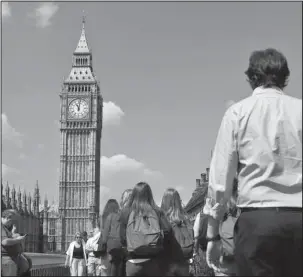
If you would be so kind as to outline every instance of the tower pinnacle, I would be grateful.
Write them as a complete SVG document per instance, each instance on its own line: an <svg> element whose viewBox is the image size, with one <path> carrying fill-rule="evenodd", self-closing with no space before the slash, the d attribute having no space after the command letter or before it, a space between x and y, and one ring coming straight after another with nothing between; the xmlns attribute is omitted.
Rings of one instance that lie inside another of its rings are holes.
<svg viewBox="0 0 303 277"><path fill-rule="evenodd" d="M82 23L82 29L85 29L85 23L86 19L85 12L83 9Z"/></svg>
<svg viewBox="0 0 303 277"><path fill-rule="evenodd" d="M85 32L85 26L86 18L84 14L82 17L82 29L79 41L77 46L74 52L75 53L82 53L86 54L90 53L89 47L88 46L86 37Z"/></svg>

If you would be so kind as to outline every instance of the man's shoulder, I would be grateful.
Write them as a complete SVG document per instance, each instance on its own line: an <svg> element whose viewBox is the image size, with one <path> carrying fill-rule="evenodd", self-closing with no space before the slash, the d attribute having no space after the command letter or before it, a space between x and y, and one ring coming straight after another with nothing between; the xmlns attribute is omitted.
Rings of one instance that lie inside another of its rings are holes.
<svg viewBox="0 0 303 277"><path fill-rule="evenodd" d="M244 107L248 105L249 105L257 99L252 95L251 95L238 101L231 105L227 110L229 110L233 112L237 112L238 111Z"/></svg>
<svg viewBox="0 0 303 277"><path fill-rule="evenodd" d="M302 99L295 97L285 94L283 96L285 100L291 102L291 104L296 106L302 108Z"/></svg>

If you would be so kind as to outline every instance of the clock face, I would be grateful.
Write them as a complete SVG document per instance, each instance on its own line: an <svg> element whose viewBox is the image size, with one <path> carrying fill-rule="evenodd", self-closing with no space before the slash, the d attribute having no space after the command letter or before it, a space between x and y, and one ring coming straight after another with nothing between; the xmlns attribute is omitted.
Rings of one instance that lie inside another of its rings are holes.
<svg viewBox="0 0 303 277"><path fill-rule="evenodd" d="M89 110L89 106L87 101L83 99L76 99L72 101L71 102L69 105L69 114L71 118L76 119L82 119L86 117L87 117Z"/></svg>

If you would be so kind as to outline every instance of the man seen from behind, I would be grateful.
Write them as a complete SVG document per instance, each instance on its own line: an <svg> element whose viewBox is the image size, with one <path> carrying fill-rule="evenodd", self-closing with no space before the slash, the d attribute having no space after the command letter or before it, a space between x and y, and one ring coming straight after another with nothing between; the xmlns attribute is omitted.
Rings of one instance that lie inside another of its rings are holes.
<svg viewBox="0 0 303 277"><path fill-rule="evenodd" d="M234 231L235 249L235 257L238 276L302 276L302 100L289 96L283 91L287 84L290 73L285 55L274 49L253 52L250 58L248 70L245 72L253 91L251 96L231 106L224 115L218 134L210 168L208 196L203 212L209 215L207 235L208 244L206 253L208 264L216 270L220 246L219 225L225 210L226 203L231 197L234 177L238 179L238 195L237 206L241 213L236 223Z"/></svg>

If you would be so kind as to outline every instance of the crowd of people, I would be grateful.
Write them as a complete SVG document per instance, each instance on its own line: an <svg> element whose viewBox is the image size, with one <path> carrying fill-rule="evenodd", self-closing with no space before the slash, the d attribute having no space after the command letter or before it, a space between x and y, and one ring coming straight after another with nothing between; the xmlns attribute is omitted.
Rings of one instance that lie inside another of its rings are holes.
<svg viewBox="0 0 303 277"><path fill-rule="evenodd" d="M200 246L202 250L201 236L205 236L207 225L195 223L203 227L195 230L183 207L179 192L173 188L168 188L164 193L160 208L155 203L151 187L146 182L139 182L133 189L129 189L123 192L120 203L115 199L109 199L104 208L100 222L101 230L99 226L90 232L90 238L86 239L86 232L81 234L77 232L66 253L66 266L70 268L72 276L123 276L189 276L195 274L192 270L195 257L198 253Z"/></svg>
<svg viewBox="0 0 303 277"><path fill-rule="evenodd" d="M100 226L89 232L89 239L86 233L75 233L75 239L70 245L66 253L66 264L73 276L185 276L196 275L193 269L199 248L214 276L302 276L302 100L287 95L283 92L290 73L285 56L274 48L252 52L246 74L253 91L252 95L228 108L223 118L218 134L212 158L209 175L208 194L203 208L192 225L182 206L182 202L178 191L170 187L164 193L160 208L155 203L151 187L146 182L140 182L132 189L126 190L122 195L120 205L116 199L109 199L105 206L101 219ZM29 261L19 248L13 252L9 248L21 244L24 238L16 233L13 228L14 210L2 211L2 276L28 275Z"/></svg>

